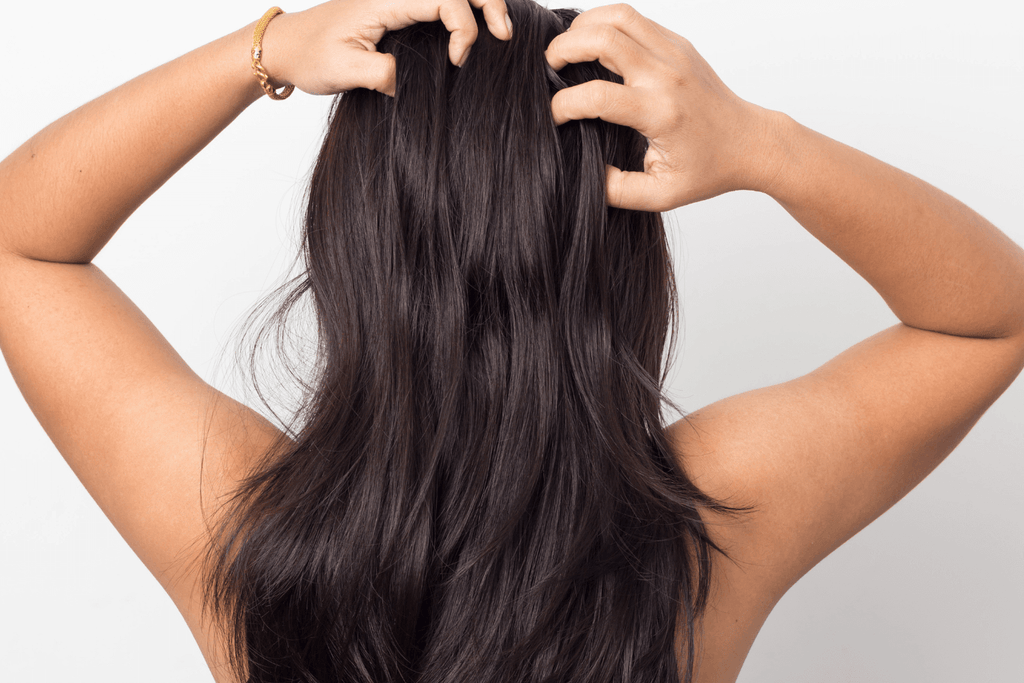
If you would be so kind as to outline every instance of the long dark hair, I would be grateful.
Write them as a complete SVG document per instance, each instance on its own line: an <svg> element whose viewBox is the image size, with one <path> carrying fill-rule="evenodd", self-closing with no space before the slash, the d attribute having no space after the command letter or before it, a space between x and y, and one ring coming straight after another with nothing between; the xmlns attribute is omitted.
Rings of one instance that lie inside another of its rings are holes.
<svg viewBox="0 0 1024 683"><path fill-rule="evenodd" d="M623 80L595 62L552 71L542 54L553 37L566 29L578 10L546 10L531 0L506 0L516 33L508 44L492 37L476 9L480 33L464 68L451 66L443 24L419 24L385 35L377 47L397 59L396 97L358 89L337 97L309 188L302 255L306 264L275 317L280 324L302 300L315 312L315 359L292 423L238 489L215 527L205 570L206 605L227 627L234 670L250 683L663 683L692 679L695 629L708 597L713 543L697 510L734 511L703 494L684 474L663 430L663 354L676 320L674 280L661 215L606 207L605 164L642 171L646 140L636 131L594 119L555 126L550 109L553 92L587 80Z"/></svg>

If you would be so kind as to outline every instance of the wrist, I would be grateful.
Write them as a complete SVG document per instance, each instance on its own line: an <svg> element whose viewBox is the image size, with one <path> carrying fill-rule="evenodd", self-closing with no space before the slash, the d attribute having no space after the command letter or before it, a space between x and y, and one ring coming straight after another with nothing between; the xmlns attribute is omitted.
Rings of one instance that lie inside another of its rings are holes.
<svg viewBox="0 0 1024 683"><path fill-rule="evenodd" d="M798 134L799 124L789 116L781 112L757 107L756 122L755 127L758 138L755 167L749 189L763 193L777 199L787 176L793 169L793 159L792 150L794 138Z"/></svg>
<svg viewBox="0 0 1024 683"><path fill-rule="evenodd" d="M286 68L288 62L287 45L286 37L289 32L289 28L298 13L281 13L274 17L267 26L264 32L261 43L261 63L268 75L268 83L276 90L287 86L294 85ZM258 22L253 22L249 29L249 48L251 53L254 29Z"/></svg>
<svg viewBox="0 0 1024 683"><path fill-rule="evenodd" d="M235 50L240 60L244 62L245 82L249 99L253 102L266 96L252 67L252 54L253 36L258 20L255 20L237 31L234 36L236 46ZM278 85L271 77L270 83L276 86ZM260 60L265 63L266 59Z"/></svg>

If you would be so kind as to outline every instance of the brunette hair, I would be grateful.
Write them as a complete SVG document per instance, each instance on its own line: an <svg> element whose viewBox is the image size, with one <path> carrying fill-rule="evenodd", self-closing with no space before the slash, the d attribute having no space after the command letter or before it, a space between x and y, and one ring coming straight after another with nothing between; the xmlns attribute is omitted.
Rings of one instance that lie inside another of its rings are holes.
<svg viewBox="0 0 1024 683"><path fill-rule="evenodd" d="M397 59L395 98L365 89L337 95L308 192L303 238L304 269L274 319L283 326L290 310L306 300L315 314L315 358L294 417L278 443L242 482L214 530L204 575L207 607L227 625L233 666L240 679L254 683L666 683L693 678L695 630L708 598L712 552L721 552L710 538L698 510L738 511L706 496L687 478L665 435L663 354L677 323L674 279L661 215L606 206L605 164L641 171L647 142L637 131L594 119L555 125L550 109L553 92L591 79L623 80L596 62L550 69L543 52L579 11L545 9L531 0L506 0L516 32L509 43L493 38L476 9L480 32L463 69L448 61L449 34L441 23L418 24L385 35L377 47Z"/></svg>

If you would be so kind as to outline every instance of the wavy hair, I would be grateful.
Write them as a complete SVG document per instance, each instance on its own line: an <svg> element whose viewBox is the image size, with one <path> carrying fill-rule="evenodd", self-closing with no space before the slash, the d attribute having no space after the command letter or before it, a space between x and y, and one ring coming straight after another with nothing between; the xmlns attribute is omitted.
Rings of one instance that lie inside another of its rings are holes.
<svg viewBox="0 0 1024 683"><path fill-rule="evenodd" d="M555 91L593 79L623 80L596 62L550 69L543 51L579 12L545 9L531 0L506 0L516 31L510 43L493 38L476 9L480 34L463 69L449 64L448 33L441 23L418 24L384 35L377 49L394 54L397 66L396 97L359 89L337 96L308 190L301 255L306 266L274 318L282 326L290 310L306 300L315 317L313 370L286 434L241 483L215 528L204 568L205 606L226 625L233 670L248 683L664 683L693 679L695 631L708 599L713 544L698 510L738 511L706 496L686 477L667 439L662 416L663 354L677 323L674 279L661 215L606 206L605 164L642 171L647 141L634 130L594 119L555 125L549 108Z"/></svg>

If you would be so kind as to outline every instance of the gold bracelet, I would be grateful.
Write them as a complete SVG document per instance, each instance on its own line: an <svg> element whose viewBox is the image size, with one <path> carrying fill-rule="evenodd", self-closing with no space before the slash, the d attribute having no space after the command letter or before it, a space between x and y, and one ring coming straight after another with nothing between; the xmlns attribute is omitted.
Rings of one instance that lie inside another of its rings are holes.
<svg viewBox="0 0 1024 683"><path fill-rule="evenodd" d="M266 29L272 19L284 11L278 7L271 7L263 16L257 24L254 32L252 52L252 65L253 71L263 89L271 99L278 100L286 99L294 90L294 85L288 85L278 94L268 81L269 75L261 63L262 51L262 39Z"/></svg>

